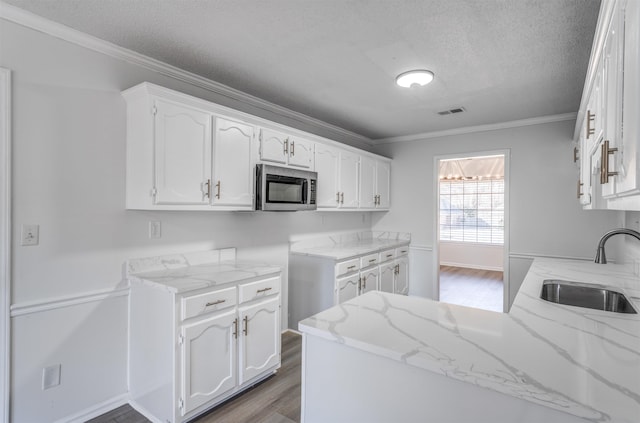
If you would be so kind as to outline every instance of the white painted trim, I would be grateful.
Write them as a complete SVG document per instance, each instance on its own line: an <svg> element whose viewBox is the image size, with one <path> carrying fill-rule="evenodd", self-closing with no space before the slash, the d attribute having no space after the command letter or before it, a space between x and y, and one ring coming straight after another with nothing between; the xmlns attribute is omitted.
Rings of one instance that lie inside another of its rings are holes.
<svg viewBox="0 0 640 423"><path fill-rule="evenodd" d="M444 261L441 261L440 264L441 265L453 267L473 269L480 270L484 270L502 272L503 270L502 268L494 266L489 266L475 265L467 263L460 263Z"/></svg>
<svg viewBox="0 0 640 423"><path fill-rule="evenodd" d="M0 372L0 422L9 422L10 363L10 319L9 314L11 299L11 172L11 107L12 103L11 90L11 70L0 67L0 180L0 297L2 298L0 308Z"/></svg>
<svg viewBox="0 0 640 423"><path fill-rule="evenodd" d="M299 331L294 329L288 328L283 330L282 329L281 334L283 334L289 332L299 335L302 335L302 332Z"/></svg>
<svg viewBox="0 0 640 423"><path fill-rule="evenodd" d="M429 251L429 252L433 251L433 247L431 246L413 245L413 244L409 246L410 250L421 251Z"/></svg>
<svg viewBox="0 0 640 423"><path fill-rule="evenodd" d="M133 400L129 400L129 405L136 411L141 414L153 423L165 423L158 419L152 414L154 413L149 412L147 408L144 407L137 402Z"/></svg>
<svg viewBox="0 0 640 423"><path fill-rule="evenodd" d="M125 48L39 16L19 8L0 1L0 18L7 20L77 45L144 68L207 90L226 97L283 117L330 131L364 143L372 146L372 140L366 137L259 98L233 88Z"/></svg>
<svg viewBox="0 0 640 423"><path fill-rule="evenodd" d="M378 145L399 142L403 142L416 141L442 137L473 133L491 131L535 125L572 120L576 119L578 113L565 113L563 114L558 114L498 123L464 127L440 131L429 132L403 136L378 139L372 140L373 145Z"/></svg>
<svg viewBox="0 0 640 423"><path fill-rule="evenodd" d="M435 246L433 257L433 270L434 289L436 300L439 300L440 286L439 278L440 274L439 268L440 264L439 239L439 161L457 158L465 158L481 156L500 155L504 155L504 202L505 206L504 213L504 232L503 255L503 311L507 313L509 309L510 287L509 244L510 232L509 204L510 198L510 149L500 149L502 150L481 151L462 153L434 156L433 160L433 186L434 198L433 205L434 209L433 230L433 244Z"/></svg>
<svg viewBox="0 0 640 423"><path fill-rule="evenodd" d="M11 306L11 318L15 317L74 306L118 297L129 296L129 287L125 288L111 289L101 290L51 299L46 300L20 304L15 304Z"/></svg>
<svg viewBox="0 0 640 423"><path fill-rule="evenodd" d="M125 393L100 403L74 414L55 421L54 423L82 423L106 413L127 403L128 393Z"/></svg>
<svg viewBox="0 0 640 423"><path fill-rule="evenodd" d="M594 258L577 257L569 256L547 255L540 254L536 253L510 253L508 258L523 259L549 258L552 259L573 260L586 261L594 261Z"/></svg>

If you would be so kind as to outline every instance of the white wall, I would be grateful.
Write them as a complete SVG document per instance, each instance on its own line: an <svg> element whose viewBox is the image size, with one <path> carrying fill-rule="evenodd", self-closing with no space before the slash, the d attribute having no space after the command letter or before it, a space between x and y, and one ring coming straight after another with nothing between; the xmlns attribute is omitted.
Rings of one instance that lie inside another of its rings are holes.
<svg viewBox="0 0 640 423"><path fill-rule="evenodd" d="M504 248L500 245L481 244L447 241L440 242L439 259L440 265L497 271L503 271L504 252Z"/></svg>
<svg viewBox="0 0 640 423"><path fill-rule="evenodd" d="M432 277L433 263L434 235L435 202L434 197L434 156L510 149L510 155L510 222L510 242L509 261L511 276L509 281L510 297L512 301L533 258L537 256L554 256L591 259L595 253L597 242L601 234L621 223L620 213L609 211L582 211L576 199L577 168L573 165L571 140L575 121L562 121L551 123L449 136L411 142L391 143L379 146L376 152L393 158L391 190L392 210L386 214L373 216L373 230L392 230L412 233L412 248L421 248L421 258L428 263L420 263L423 274L412 274L412 294L427 293L431 298L436 291Z"/></svg>
<svg viewBox="0 0 640 423"><path fill-rule="evenodd" d="M235 246L241 259L262 260L287 267L289 238L293 235L339 231L370 230L371 213L316 213L150 212L125 210L125 103L119 92L144 81L148 81L325 136L329 134L175 80L136 66L0 19L0 66L13 70L13 194L13 235L12 328L13 334L11 396L12 422L47 422L72 418L83 421L95 414L99 405L107 407L122 401L126 390L126 297L105 298L105 294L123 285L122 270L124 261L130 258ZM22 224L40 224L40 246L22 247L17 244ZM61 385L45 391L41 389L42 367L62 364ZM162 221L162 239L148 240L148 224L150 220ZM287 292L285 283L282 302L283 322L287 322Z"/></svg>

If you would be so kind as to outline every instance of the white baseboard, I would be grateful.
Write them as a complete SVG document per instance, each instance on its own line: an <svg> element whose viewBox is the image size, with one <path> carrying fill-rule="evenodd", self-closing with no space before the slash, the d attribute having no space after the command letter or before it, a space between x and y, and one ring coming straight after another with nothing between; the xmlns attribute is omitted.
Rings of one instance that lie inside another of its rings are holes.
<svg viewBox="0 0 640 423"><path fill-rule="evenodd" d="M497 271L502 272L503 268L501 267L489 266L478 265L466 263L444 262L443 260L440 264L440 265L463 268L475 269L480 270Z"/></svg>
<svg viewBox="0 0 640 423"><path fill-rule="evenodd" d="M129 405L135 410L149 420L154 423L164 423L156 418L155 416L144 407L140 405L140 404L133 400L129 400Z"/></svg>
<svg viewBox="0 0 640 423"><path fill-rule="evenodd" d="M124 393L91 407L74 414L55 421L54 423L83 423L91 419L99 416L123 405L127 404L128 393Z"/></svg>

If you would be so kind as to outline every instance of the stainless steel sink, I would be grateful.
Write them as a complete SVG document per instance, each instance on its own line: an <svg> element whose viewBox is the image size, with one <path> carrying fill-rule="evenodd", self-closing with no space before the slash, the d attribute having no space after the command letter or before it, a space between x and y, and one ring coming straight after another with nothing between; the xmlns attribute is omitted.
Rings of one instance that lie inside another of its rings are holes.
<svg viewBox="0 0 640 423"><path fill-rule="evenodd" d="M576 282L560 280L544 280L540 297L544 300L560 304L582 307L612 312L623 313L638 314L628 299L621 293L601 285L587 284Z"/></svg>

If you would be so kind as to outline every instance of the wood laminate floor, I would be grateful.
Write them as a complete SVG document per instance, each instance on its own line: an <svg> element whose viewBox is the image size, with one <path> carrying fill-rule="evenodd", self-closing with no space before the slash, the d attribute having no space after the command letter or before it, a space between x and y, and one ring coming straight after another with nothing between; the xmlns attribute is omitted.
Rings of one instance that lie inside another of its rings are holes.
<svg viewBox="0 0 640 423"><path fill-rule="evenodd" d="M447 266L440 266L440 301L460 305L472 307L499 312L503 312L503 272L463 268Z"/></svg>
<svg viewBox="0 0 640 423"><path fill-rule="evenodd" d="M285 332L282 336L282 349L281 353L282 365L276 374L239 395L227 401L192 422L201 423L285 423L300 422L301 392L301 335L291 332ZM125 405L89 421L88 423L146 423L150 421L127 405Z"/></svg>

